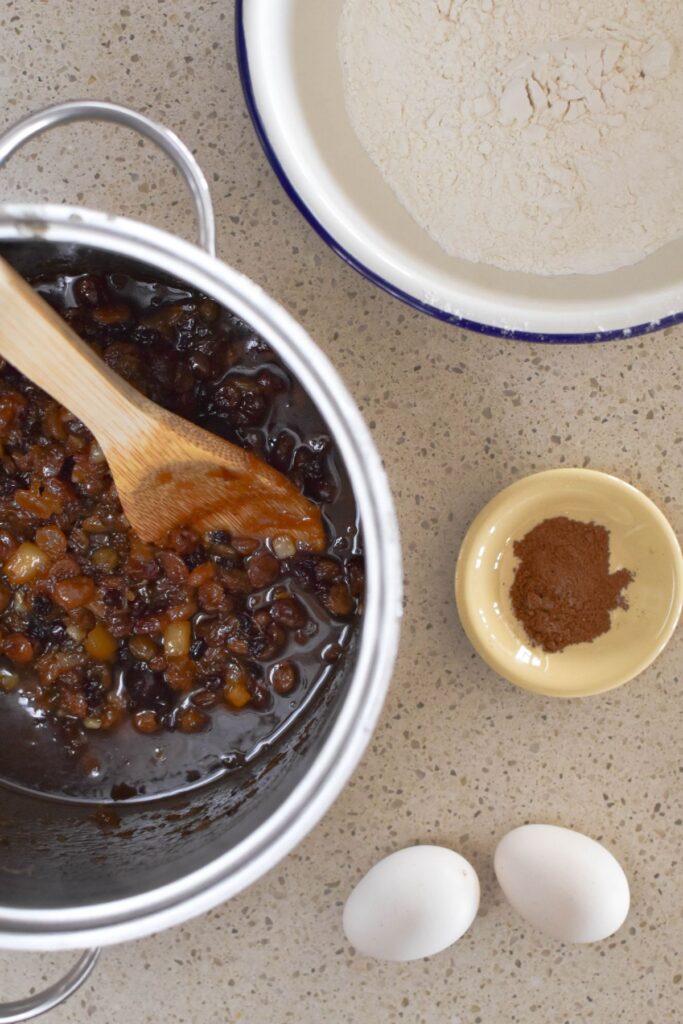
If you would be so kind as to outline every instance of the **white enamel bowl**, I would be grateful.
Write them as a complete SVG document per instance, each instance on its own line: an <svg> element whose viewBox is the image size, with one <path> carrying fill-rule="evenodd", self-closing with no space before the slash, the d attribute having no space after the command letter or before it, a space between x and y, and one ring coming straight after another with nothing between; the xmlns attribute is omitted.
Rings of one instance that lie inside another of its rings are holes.
<svg viewBox="0 0 683 1024"><path fill-rule="evenodd" d="M369 279L416 308L443 320L486 333L532 341L596 341L642 334L683 320L683 240L670 244L637 265L607 274L548 278L502 271L450 257L409 217L357 140L344 108L341 67L337 52L337 27L344 0L236 0L237 46L246 101L265 151L286 192L317 231L336 252Z"/></svg>

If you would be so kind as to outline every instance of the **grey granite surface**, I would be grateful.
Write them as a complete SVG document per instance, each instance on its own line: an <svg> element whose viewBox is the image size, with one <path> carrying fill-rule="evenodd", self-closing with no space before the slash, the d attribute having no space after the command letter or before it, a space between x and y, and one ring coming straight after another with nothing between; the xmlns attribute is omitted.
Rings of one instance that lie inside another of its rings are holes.
<svg viewBox="0 0 683 1024"><path fill-rule="evenodd" d="M263 157L244 107L236 71L230 0L139 0L4 0L0 7L0 124L48 102L82 96L113 99L150 113L178 132L197 154L210 180L218 216L220 254L263 285L294 313L338 366L368 419L391 476L402 528L408 592L399 664L383 716L365 759L331 812L293 854L247 892L203 917L161 935L106 951L100 968L86 988L52 1016L53 1023L276 1024L674 1024L683 1018L683 803L681 799L681 632L651 669L615 693L585 701L555 702L519 691L501 681L476 657L462 634L452 600L453 562L468 521L500 487L533 470L563 465L591 466L614 472L638 485L662 506L680 535L683 525L683 440L680 329L620 344L554 349L502 342L456 330L419 316L366 283L329 251L287 201ZM524 927L493 884L490 855L499 836L528 819L571 825L605 842L622 861L632 885L632 911L616 937L591 947L561 946ZM445 843L471 859L483 881L482 913L463 940L437 957L399 967L354 956L341 931L341 906L354 883L379 856L416 841ZM30 147L0 174L0 196L62 199L129 214L193 237L192 217L181 185L161 157L120 129L76 126ZM54 976L73 956L0 953L0 995L12 998Z"/></svg>

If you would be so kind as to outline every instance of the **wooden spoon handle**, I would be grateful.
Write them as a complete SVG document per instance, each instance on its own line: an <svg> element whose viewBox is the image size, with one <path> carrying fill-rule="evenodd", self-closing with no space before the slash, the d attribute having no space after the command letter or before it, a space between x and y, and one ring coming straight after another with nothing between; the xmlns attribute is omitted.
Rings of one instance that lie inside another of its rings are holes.
<svg viewBox="0 0 683 1024"><path fill-rule="evenodd" d="M124 440L149 429L149 419L144 410L144 398L102 362L59 316L6 261L0 258L0 354L19 371L65 406L89 427L103 444L109 441L121 444Z"/></svg>

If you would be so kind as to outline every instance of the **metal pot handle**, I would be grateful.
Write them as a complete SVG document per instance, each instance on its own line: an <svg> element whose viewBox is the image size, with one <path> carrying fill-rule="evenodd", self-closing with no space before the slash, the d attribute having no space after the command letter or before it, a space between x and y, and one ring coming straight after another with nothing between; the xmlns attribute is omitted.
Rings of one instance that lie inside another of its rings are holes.
<svg viewBox="0 0 683 1024"><path fill-rule="evenodd" d="M116 123L133 129L159 146L171 159L185 181L192 198L198 222L200 244L211 256L215 255L215 219L207 182L197 162L187 146L170 130L141 114L122 106L106 102L85 100L65 102L47 107L20 120L0 135L0 167L15 152L32 138L59 124L88 120L101 120ZM52 1009L70 997L89 977L102 951L96 948L85 952L64 977L43 991L27 998L0 1005L0 1024L14 1024L34 1018Z"/></svg>
<svg viewBox="0 0 683 1024"><path fill-rule="evenodd" d="M191 194L198 222L200 244L211 256L215 255L215 219L208 186L204 174L187 146L170 130L143 115L123 106L103 101L77 100L51 105L20 120L0 136L0 167L10 155L32 138L59 124L87 120L100 120L117 123L130 128L154 142L170 157L183 178Z"/></svg>
<svg viewBox="0 0 683 1024"><path fill-rule="evenodd" d="M64 977L44 990L27 998L8 1003L0 1004L0 1024L14 1024L34 1018L56 1007L70 997L89 977L101 953L101 949L95 948L85 952Z"/></svg>

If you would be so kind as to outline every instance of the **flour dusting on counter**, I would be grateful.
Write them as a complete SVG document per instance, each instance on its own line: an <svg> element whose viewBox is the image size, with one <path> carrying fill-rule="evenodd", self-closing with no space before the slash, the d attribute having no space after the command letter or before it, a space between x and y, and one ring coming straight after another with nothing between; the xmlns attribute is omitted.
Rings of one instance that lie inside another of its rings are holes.
<svg viewBox="0 0 683 1024"><path fill-rule="evenodd" d="M345 0L339 36L347 111L361 143L410 214L448 253L469 260L536 274L600 273L636 262L683 233L683 60L683 23L680 0L604 0L598 5L588 0Z"/></svg>

